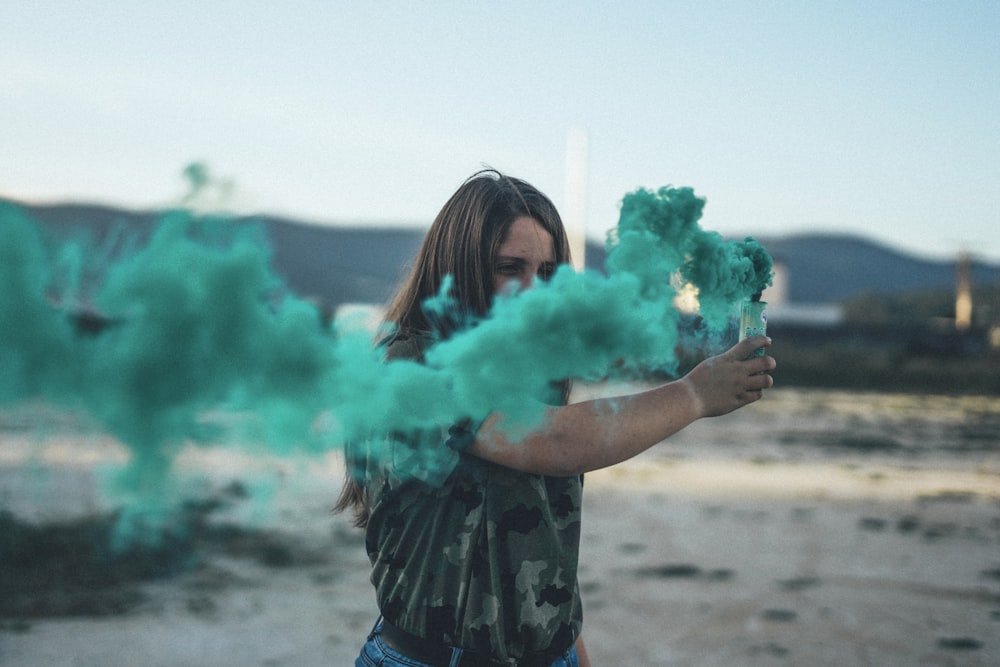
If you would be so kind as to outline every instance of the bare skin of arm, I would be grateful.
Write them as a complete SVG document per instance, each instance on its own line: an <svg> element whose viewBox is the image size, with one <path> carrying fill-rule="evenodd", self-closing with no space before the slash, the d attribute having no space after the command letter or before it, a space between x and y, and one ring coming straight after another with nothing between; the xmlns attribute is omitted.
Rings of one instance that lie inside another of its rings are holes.
<svg viewBox="0 0 1000 667"><path fill-rule="evenodd" d="M571 476L610 466L627 460L646 450L701 418L723 415L760 399L764 391L772 386L773 380L769 374L777 365L771 356L747 358L754 349L770 345L770 339L759 335L742 341L724 353L703 361L681 379L639 393L547 408L543 424L521 440L513 441L505 438L502 415L492 414L482 425L469 451L475 455L500 465L530 473L554 476Z"/></svg>
<svg viewBox="0 0 1000 667"><path fill-rule="evenodd" d="M578 658L579 667L591 667L591 663L587 654L582 635L577 638L575 645Z"/></svg>

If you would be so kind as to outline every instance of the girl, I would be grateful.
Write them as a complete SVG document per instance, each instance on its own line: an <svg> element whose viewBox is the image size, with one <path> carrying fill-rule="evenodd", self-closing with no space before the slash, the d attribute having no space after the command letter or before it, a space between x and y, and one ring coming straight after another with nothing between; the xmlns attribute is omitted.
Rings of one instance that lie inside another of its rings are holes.
<svg viewBox="0 0 1000 667"><path fill-rule="evenodd" d="M582 636L582 612L577 578L583 474L632 458L700 418L724 414L757 400L771 384L775 361L769 356L748 358L753 350L770 344L763 336L746 339L726 352L702 362L681 379L634 394L567 405L569 381L555 385L540 427L516 438L505 435L503 415L495 412L477 426L463 420L444 433L397 433L391 440L392 454L375 460L349 449L350 470L336 510L353 509L357 525L364 527L380 617L356 661L356 666L490 666L590 667ZM525 182L490 170L474 174L446 203L429 230L410 273L387 310L386 322L395 332L386 343L387 359L421 359L430 345L452 334L462 321L487 314L496 293L530 288L534 280L545 280L571 259L566 234L556 208L544 194ZM391 465L414 451L435 451L454 460L441 475L413 473ZM438 292L448 275L461 316L441 319L421 306Z"/></svg>

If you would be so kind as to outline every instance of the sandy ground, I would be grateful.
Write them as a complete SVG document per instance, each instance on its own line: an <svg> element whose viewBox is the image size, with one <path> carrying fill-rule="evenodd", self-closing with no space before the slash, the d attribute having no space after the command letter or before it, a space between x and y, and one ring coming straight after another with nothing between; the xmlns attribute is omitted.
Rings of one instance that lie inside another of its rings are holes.
<svg viewBox="0 0 1000 667"><path fill-rule="evenodd" d="M699 423L676 439L631 462L587 476L581 578L585 607L585 636L594 665L1000 665L1000 430L1000 400L909 399L776 390L763 402L734 415ZM216 554L198 569L141 586L143 602L124 615L57 618L0 618L0 664L13 667L106 666L350 665L375 616L361 536L328 510L340 486L336 456L280 471L280 482L264 508L254 503L240 509L240 520L269 526L292 544L293 561L276 567L248 557ZM67 438L49 438L30 472L24 461L27 443L8 431L0 448L0 506L19 516L48 519L85 513L99 506L92 466L115 455L111 444L91 440L85 448ZM249 477L254 464L212 454L192 457L185 466L211 468L219 483L236 476Z"/></svg>

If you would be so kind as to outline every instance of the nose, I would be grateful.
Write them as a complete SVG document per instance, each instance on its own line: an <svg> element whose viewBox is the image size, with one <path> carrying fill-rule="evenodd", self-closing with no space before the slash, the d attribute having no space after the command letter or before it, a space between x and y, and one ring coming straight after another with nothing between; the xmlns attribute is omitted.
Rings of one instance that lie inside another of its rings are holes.
<svg viewBox="0 0 1000 667"><path fill-rule="evenodd" d="M498 291L507 294L520 293L528 289L532 286L533 280L531 277L523 278L517 278L511 277L499 283Z"/></svg>
<svg viewBox="0 0 1000 667"><path fill-rule="evenodd" d="M524 291L528 289L533 285L534 279L533 275L529 275L523 278L515 279L518 284L518 291Z"/></svg>

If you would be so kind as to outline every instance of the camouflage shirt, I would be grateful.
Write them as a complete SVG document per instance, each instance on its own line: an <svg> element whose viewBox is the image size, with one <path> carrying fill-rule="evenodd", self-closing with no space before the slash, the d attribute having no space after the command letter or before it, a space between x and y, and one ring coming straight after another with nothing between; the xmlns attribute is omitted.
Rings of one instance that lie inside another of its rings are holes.
<svg viewBox="0 0 1000 667"><path fill-rule="evenodd" d="M562 653L573 644L583 624L577 577L583 478L579 476L559 478L528 474L488 462L463 451L474 435L461 425L439 434L426 433L393 440L391 461L369 469L366 482L372 507L365 540L373 567L372 578L380 611L389 622L416 636L486 653L504 661L539 652ZM428 446L452 461L442 478L414 476L402 463ZM412 340L390 345L389 358L420 357L419 348Z"/></svg>

